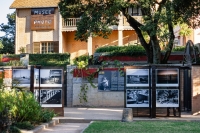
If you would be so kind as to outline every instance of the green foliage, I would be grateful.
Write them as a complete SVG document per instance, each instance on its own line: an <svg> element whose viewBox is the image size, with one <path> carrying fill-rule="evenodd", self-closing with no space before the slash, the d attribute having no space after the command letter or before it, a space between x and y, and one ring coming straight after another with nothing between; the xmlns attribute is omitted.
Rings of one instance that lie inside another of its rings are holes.
<svg viewBox="0 0 200 133"><path fill-rule="evenodd" d="M7 132L12 133L21 133L20 129L18 127L14 126L11 125L9 131Z"/></svg>
<svg viewBox="0 0 200 133"><path fill-rule="evenodd" d="M42 109L40 105L36 100L31 92L14 89L8 90L4 89L4 88L3 84L0 89L0 131L6 130L10 128L8 127L11 125L19 128L28 129L32 129L33 127L33 125L38 124L41 122L47 122L51 120L55 115L53 111L45 110Z"/></svg>
<svg viewBox="0 0 200 133"><path fill-rule="evenodd" d="M18 122L27 121L31 121L29 122L34 123L38 122L40 114L41 108L37 101L35 99L32 93L28 92L18 91L14 89L10 90L6 90L2 89L0 91L0 102L1 100L0 107L0 112L5 108L9 108L9 110L12 116L13 121Z"/></svg>
<svg viewBox="0 0 200 133"><path fill-rule="evenodd" d="M22 62L23 61L17 60L11 60L7 63L5 63L5 66L24 66Z"/></svg>
<svg viewBox="0 0 200 133"><path fill-rule="evenodd" d="M5 108L1 110L0 113L0 132L6 132L9 128L12 123L9 121L11 121L11 117L10 112L8 108Z"/></svg>
<svg viewBox="0 0 200 133"><path fill-rule="evenodd" d="M0 41L0 50L3 49L4 45L3 46L1 39Z"/></svg>
<svg viewBox="0 0 200 133"><path fill-rule="evenodd" d="M23 47L21 46L18 51L21 53L25 53L25 51L26 47Z"/></svg>
<svg viewBox="0 0 200 133"><path fill-rule="evenodd" d="M198 18L200 14L199 11L199 6L200 2L197 0L192 0L188 1L182 0L164 0L156 1L146 0L128 1L120 0L102 1L104 0L97 1L87 0L83 1L65 0L61 0L58 5L60 10L60 13L67 22L67 18L74 17L81 17L80 21L77 24L77 31L75 35L75 40L86 41L90 36L94 37L98 36L107 39L112 32L110 26L118 25L119 20L116 16L121 12L123 16L127 19L127 21L130 25L135 31L139 38L140 42L145 49L148 59L148 63L160 64L161 63L166 63L173 47L174 37L173 26L180 22L184 22L188 25L194 27L200 26ZM127 8L134 8L141 9L143 21L141 22L136 19L128 10L131 11ZM165 44L168 45L168 49L165 52L164 58L160 58L161 51L160 46ZM122 54L124 53L122 50Z"/></svg>
<svg viewBox="0 0 200 133"><path fill-rule="evenodd" d="M185 49L185 46L178 46L180 47L176 47L172 49L173 52L178 51L183 51L184 53Z"/></svg>
<svg viewBox="0 0 200 133"><path fill-rule="evenodd" d="M182 36L186 36L184 37L191 35L192 31L187 24L183 23L178 25L180 26L180 29L179 35Z"/></svg>
<svg viewBox="0 0 200 133"><path fill-rule="evenodd" d="M4 39L3 38L2 45L3 43L3 47L4 48L0 49L0 54L14 54L15 50L15 48L14 44L10 42L11 41L6 39L8 38Z"/></svg>
<svg viewBox="0 0 200 133"><path fill-rule="evenodd" d="M179 132L180 133L196 133L200 132L199 124L200 124L199 122L195 121L174 121L169 120L169 121L164 120L162 121L138 121L130 122L112 121L96 121L90 124L84 131L84 133L126 133L132 132L133 133L175 133Z"/></svg>
<svg viewBox="0 0 200 133"><path fill-rule="evenodd" d="M13 126L18 128L21 129L31 130L35 128L34 127L29 121L24 121L22 122L14 123Z"/></svg>
<svg viewBox="0 0 200 133"><path fill-rule="evenodd" d="M88 89L89 89L87 84L83 84L79 87L81 87L81 92L80 90L79 97L80 103L87 102L88 101L87 98L87 93Z"/></svg>
<svg viewBox="0 0 200 133"><path fill-rule="evenodd" d="M92 59L93 61L92 56L87 55L84 55L77 57L74 59L73 60L73 64L77 66L79 70L80 69L85 68L90 64L93 64L92 61ZM91 63L90 62L91 60Z"/></svg>
<svg viewBox="0 0 200 133"><path fill-rule="evenodd" d="M19 59L20 58L20 54L5 54L7 55L3 55L4 57L13 58Z"/></svg>
<svg viewBox="0 0 200 133"><path fill-rule="evenodd" d="M53 54L29 54L29 65L34 65L49 66L62 66L64 67L68 64L70 64L70 55L69 53L57 54L51 53Z"/></svg>
<svg viewBox="0 0 200 133"><path fill-rule="evenodd" d="M109 46L101 47L95 50L97 51L95 51L96 53L107 52L107 55L114 56L125 56L123 55L128 56L133 56L146 55L145 52L144 48L140 45L139 46L137 45L132 45L128 46Z"/></svg>
<svg viewBox="0 0 200 133"><path fill-rule="evenodd" d="M43 122L47 122L51 121L54 116L56 116L56 115L53 110L43 109L42 110L40 115L40 119L42 119L39 121Z"/></svg>
<svg viewBox="0 0 200 133"><path fill-rule="evenodd" d="M4 47L2 48L4 49L0 49L0 53L3 54L8 54L6 53L13 54L14 54L15 46L14 48L15 40L15 17L16 13L14 12L10 14L7 14L8 23L7 24L3 24L3 22L0 26L0 31L5 33L5 35L1 37L0 36L0 40L1 40Z"/></svg>

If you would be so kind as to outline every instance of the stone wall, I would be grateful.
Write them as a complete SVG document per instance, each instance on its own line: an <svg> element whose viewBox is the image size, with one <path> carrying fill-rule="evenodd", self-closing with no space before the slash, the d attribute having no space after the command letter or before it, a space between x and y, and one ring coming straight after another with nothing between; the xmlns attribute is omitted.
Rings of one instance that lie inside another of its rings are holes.
<svg viewBox="0 0 200 133"><path fill-rule="evenodd" d="M69 66L71 65L67 66L67 98L66 96L67 103L67 107L85 106L96 107L124 107L124 91L98 91L98 88L93 88L89 82L88 84L88 81L79 77L73 77L73 73L72 72L74 68L77 68L74 66ZM81 103L79 99L79 95L81 91L81 86L82 84L86 84L88 87L89 88L87 94L87 102L83 102ZM97 86L97 79L96 77L93 81L94 85Z"/></svg>
<svg viewBox="0 0 200 133"><path fill-rule="evenodd" d="M192 83L192 114L195 115L200 113L200 65L196 65L194 66L193 64L192 69L191 75Z"/></svg>
<svg viewBox="0 0 200 133"><path fill-rule="evenodd" d="M81 83L79 82L73 84L73 100L72 105L75 106L84 106L101 107L123 107L124 105L124 91L98 91L98 88L94 88L89 84L91 83L85 83L87 84L89 88L87 94L87 102L83 102L81 103L80 104L79 95L81 91ZM97 86L97 83L93 84L96 86Z"/></svg>

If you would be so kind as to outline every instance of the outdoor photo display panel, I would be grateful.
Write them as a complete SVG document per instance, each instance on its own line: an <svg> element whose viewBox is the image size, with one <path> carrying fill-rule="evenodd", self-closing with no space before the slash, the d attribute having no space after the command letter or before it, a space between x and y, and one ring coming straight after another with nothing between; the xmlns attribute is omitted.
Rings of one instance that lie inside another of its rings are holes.
<svg viewBox="0 0 200 133"><path fill-rule="evenodd" d="M62 69L40 69L40 80L39 77L39 69L34 69L34 86L37 87L39 86L39 79L40 81L40 87L62 87L62 78L63 74Z"/></svg>
<svg viewBox="0 0 200 133"><path fill-rule="evenodd" d="M37 101L39 101L39 97L40 99L40 103L42 107L62 107L62 90L60 89L44 89L40 90L40 98L39 95L39 90L34 90L34 96Z"/></svg>
<svg viewBox="0 0 200 133"><path fill-rule="evenodd" d="M132 87L145 86L149 86L149 69L126 69L126 87Z"/></svg>
<svg viewBox="0 0 200 133"><path fill-rule="evenodd" d="M26 87L30 87L30 70L28 69L13 69L13 73L12 78L13 82L12 80L13 83L13 86Z"/></svg>
<svg viewBox="0 0 200 133"><path fill-rule="evenodd" d="M126 107L149 107L149 90L147 89L127 89L126 92Z"/></svg>
<svg viewBox="0 0 200 133"><path fill-rule="evenodd" d="M179 107L179 90L177 89L157 89L156 92L156 107Z"/></svg>
<svg viewBox="0 0 200 133"><path fill-rule="evenodd" d="M124 73L121 73L117 70L102 70L104 71L100 71L98 75L98 90L105 91L111 91L124 90Z"/></svg>
<svg viewBox="0 0 200 133"><path fill-rule="evenodd" d="M177 87L179 84L179 70L177 69L157 69L156 72L156 86L159 87L166 87L164 86L168 87L170 86L174 87L172 86L176 87L175 86Z"/></svg>

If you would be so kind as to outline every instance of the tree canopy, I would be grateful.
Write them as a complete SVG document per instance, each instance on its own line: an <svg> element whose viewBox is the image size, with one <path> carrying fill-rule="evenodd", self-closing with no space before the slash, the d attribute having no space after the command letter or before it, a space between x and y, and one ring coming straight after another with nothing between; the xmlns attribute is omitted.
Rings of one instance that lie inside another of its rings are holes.
<svg viewBox="0 0 200 133"><path fill-rule="evenodd" d="M4 48L0 49L0 54L4 54L8 53L13 54L14 52L15 36L15 12L14 12L10 14L7 14L8 23L6 24L2 23L0 26L0 31L4 32L5 34L4 36L0 37L0 39L3 45L3 47Z"/></svg>
<svg viewBox="0 0 200 133"><path fill-rule="evenodd" d="M200 24L199 23L199 10L200 4L199 0L188 0L190 1L182 0L61 0L58 5L59 5L60 12L63 18L67 19L70 17L81 17L80 23L77 23L77 31L75 35L75 40L87 41L89 36L99 36L104 38L108 38L112 31L110 27L114 25L118 25L119 20L117 15L122 15L126 17L127 21L130 25L135 31L139 39L141 44L145 48L148 59L148 63L160 64L161 63L166 63L171 53L173 47L173 43L175 38L173 30L174 25L178 23L185 23L189 26L193 28L198 28ZM143 21L142 23L138 21L128 12L128 8L138 8L141 10ZM167 47L165 54L163 58L161 58L161 52L160 45L163 39L168 41ZM144 36L148 35L148 41ZM163 31L163 26L165 28Z"/></svg>

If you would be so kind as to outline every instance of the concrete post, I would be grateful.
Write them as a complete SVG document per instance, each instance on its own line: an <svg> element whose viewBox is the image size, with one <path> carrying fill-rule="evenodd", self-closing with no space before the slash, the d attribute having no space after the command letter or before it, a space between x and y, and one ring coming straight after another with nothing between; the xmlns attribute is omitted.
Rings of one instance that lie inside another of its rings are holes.
<svg viewBox="0 0 200 133"><path fill-rule="evenodd" d="M122 122L132 122L133 121L133 117L132 108L125 108L123 109L122 118Z"/></svg>

